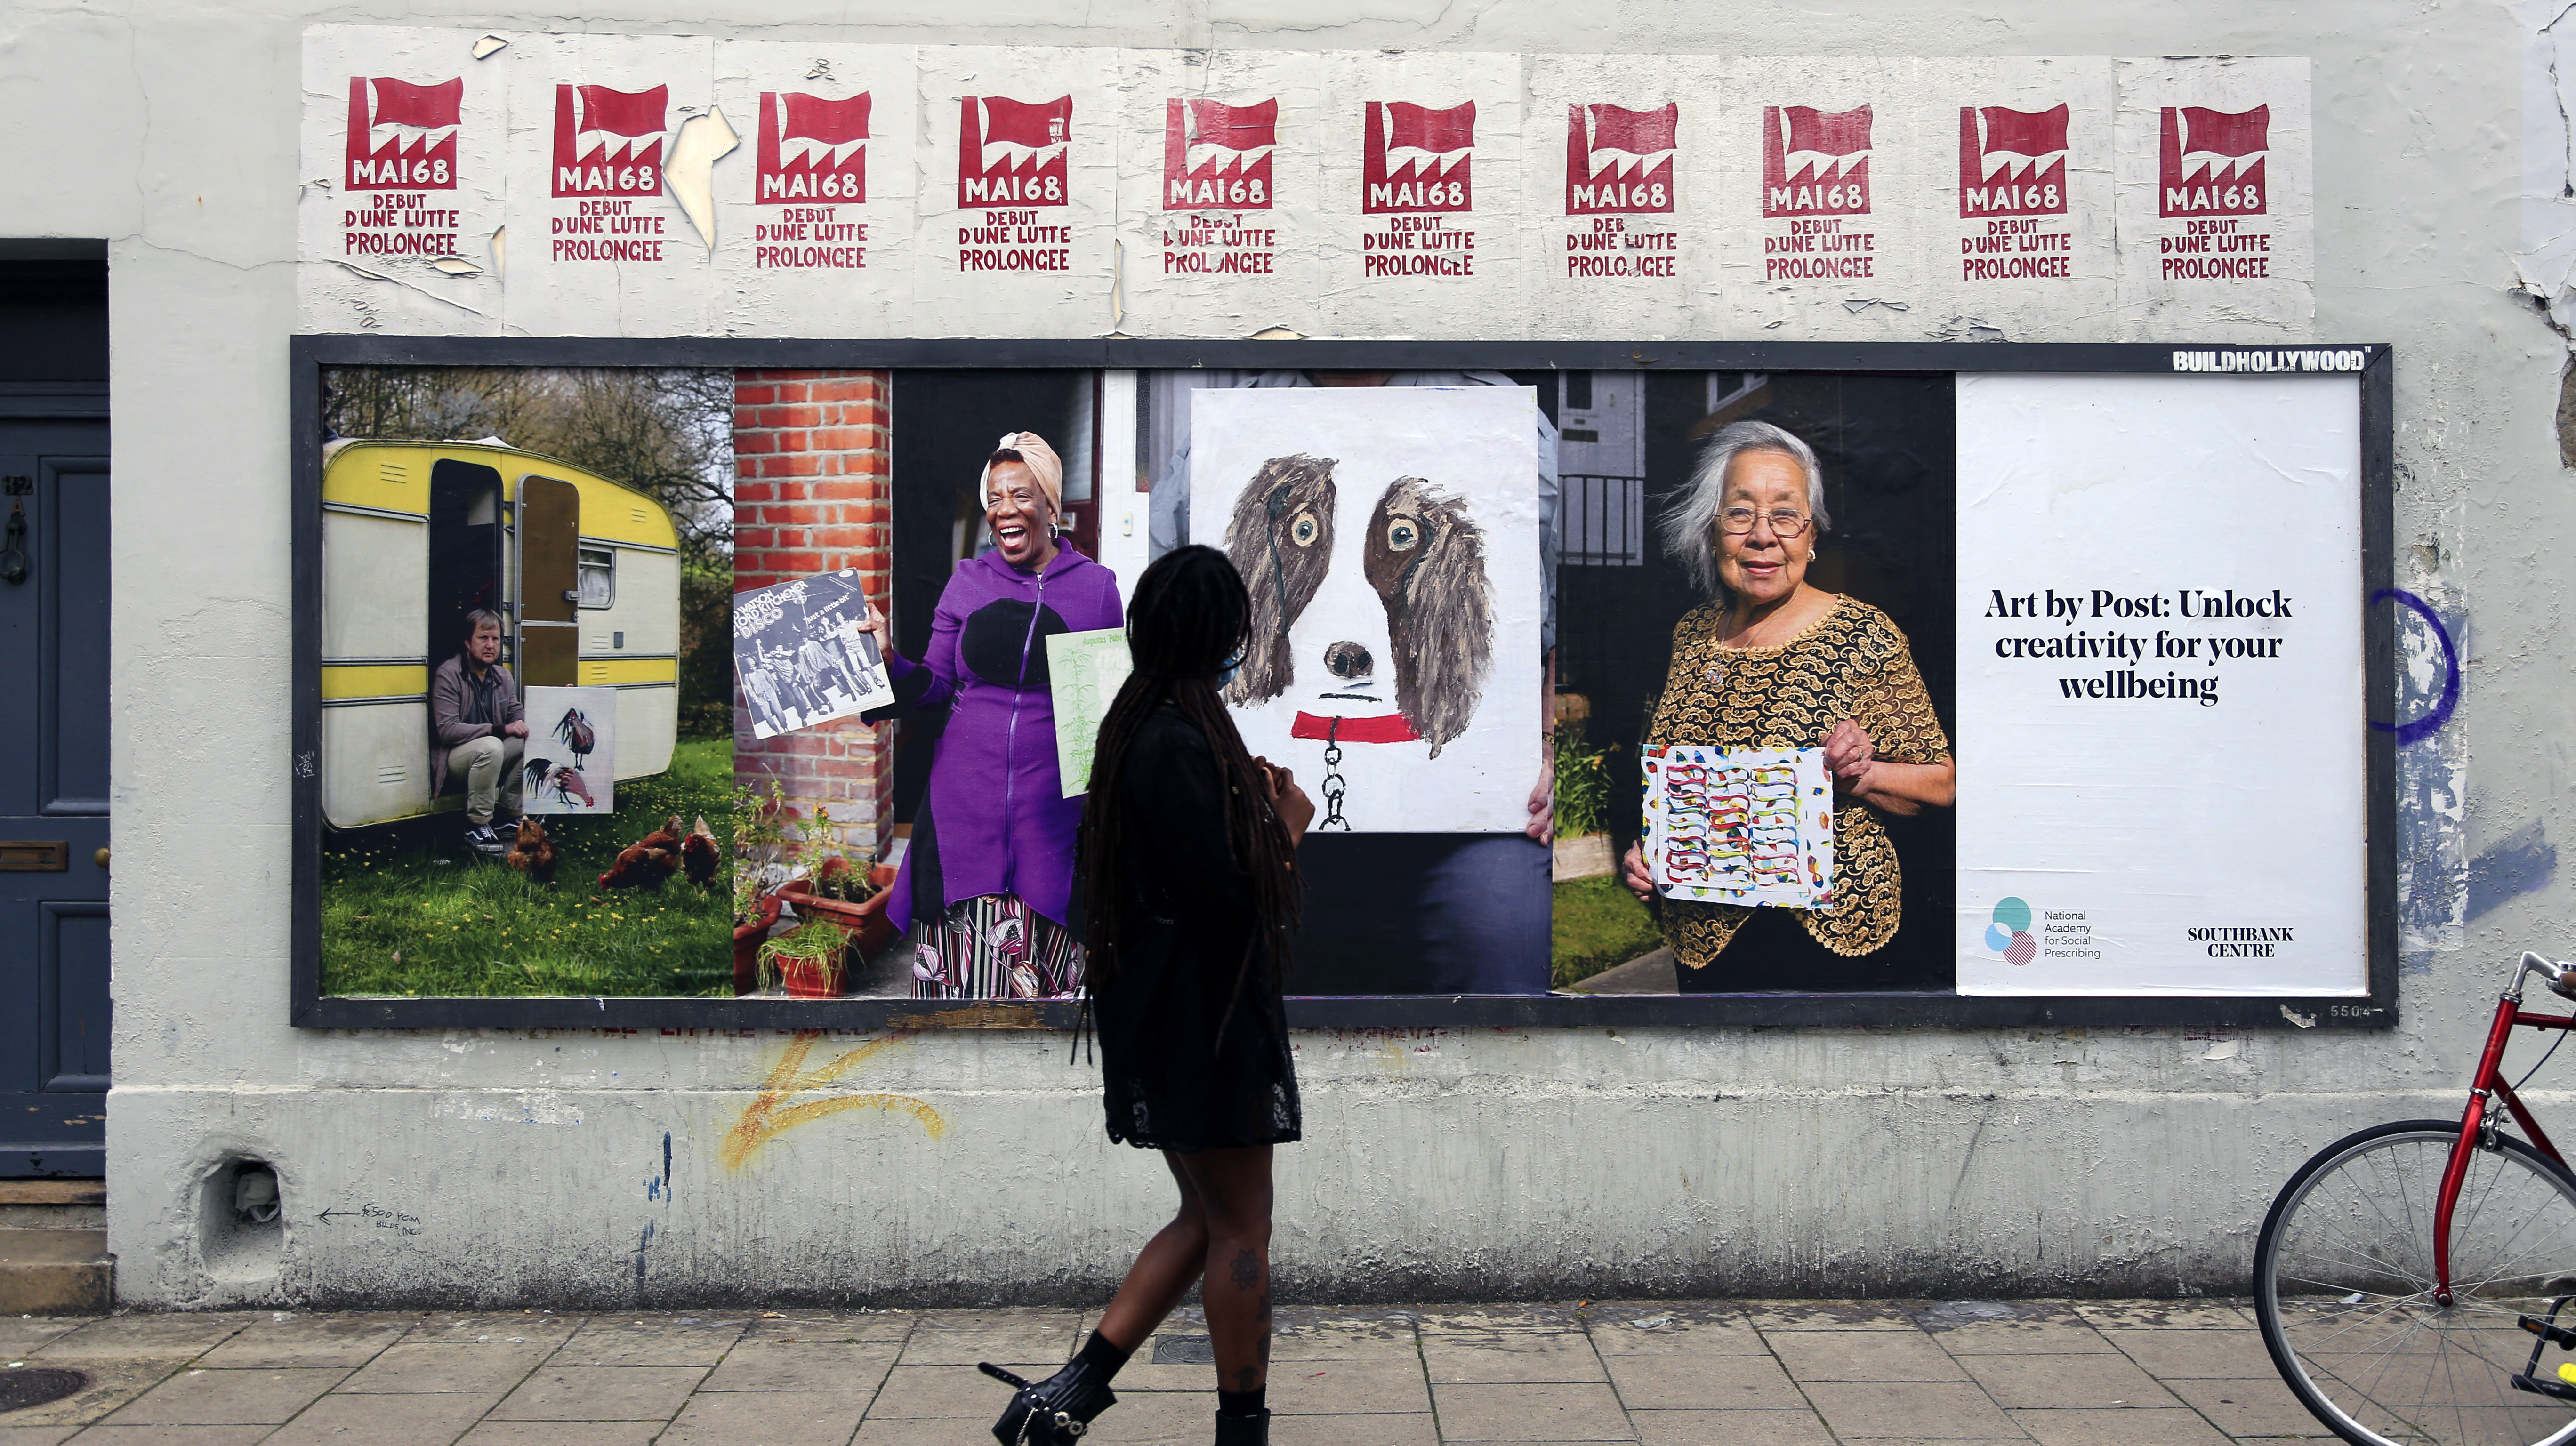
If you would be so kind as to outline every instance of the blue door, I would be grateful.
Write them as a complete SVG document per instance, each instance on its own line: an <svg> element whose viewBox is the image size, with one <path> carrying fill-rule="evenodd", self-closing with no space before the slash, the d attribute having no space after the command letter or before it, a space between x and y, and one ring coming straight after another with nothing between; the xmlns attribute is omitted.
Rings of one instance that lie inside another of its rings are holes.
<svg viewBox="0 0 2576 1446"><path fill-rule="evenodd" d="M104 1114L109 1072L108 757L109 472L105 396L0 388L0 1176L104 1176Z"/></svg>

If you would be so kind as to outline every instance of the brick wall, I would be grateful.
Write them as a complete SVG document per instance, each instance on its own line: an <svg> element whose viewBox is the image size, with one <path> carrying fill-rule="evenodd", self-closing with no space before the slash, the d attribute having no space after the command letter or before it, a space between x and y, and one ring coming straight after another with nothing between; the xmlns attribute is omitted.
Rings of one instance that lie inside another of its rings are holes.
<svg viewBox="0 0 2576 1446"><path fill-rule="evenodd" d="M882 371L744 370L735 373L735 590L740 591L819 572L857 568L872 604L882 607L890 594L890 376ZM891 724L869 725L850 719L761 741L753 737L744 700L737 686L734 701L737 781L765 790L767 779L777 778L800 819L825 805L847 848L862 855L876 851L891 821Z"/></svg>

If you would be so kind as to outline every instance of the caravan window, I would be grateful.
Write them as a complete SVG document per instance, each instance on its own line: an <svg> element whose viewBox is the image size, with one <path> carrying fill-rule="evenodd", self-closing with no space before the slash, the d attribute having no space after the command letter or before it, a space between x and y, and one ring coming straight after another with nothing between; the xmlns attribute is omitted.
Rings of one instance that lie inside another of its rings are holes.
<svg viewBox="0 0 2576 1446"><path fill-rule="evenodd" d="M614 548L583 546L578 549L579 589L579 606L586 608L605 608L614 604Z"/></svg>

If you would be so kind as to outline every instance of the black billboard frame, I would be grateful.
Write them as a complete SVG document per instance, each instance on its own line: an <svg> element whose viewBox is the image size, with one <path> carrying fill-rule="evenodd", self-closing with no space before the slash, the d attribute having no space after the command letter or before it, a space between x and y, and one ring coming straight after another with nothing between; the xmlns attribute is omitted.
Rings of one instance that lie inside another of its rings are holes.
<svg viewBox="0 0 2576 1446"><path fill-rule="evenodd" d="M2361 595L2369 600L2394 587L2393 349L2385 342L2270 347L2223 343L1405 341L1053 339L846 339L433 337L363 334L304 334L290 338L293 596L291 1025L327 1029L1073 1029L1077 1005L966 1000L527 996L465 997L324 996L320 991L320 820L322 369L340 366L694 367L744 369L1029 369L1626 370L1929 373L1997 372L2194 375L2215 381L2293 373L2359 377ZM2208 996L1977 997L1943 993L1291 997L1288 1018L1296 1028L1742 1027L1999 1029L2132 1028L2393 1028L2398 1022L2399 963L2394 722L2365 718L2367 995L2358 997ZM2396 610L2366 605L2363 632L2367 707L2380 709L2396 696Z"/></svg>

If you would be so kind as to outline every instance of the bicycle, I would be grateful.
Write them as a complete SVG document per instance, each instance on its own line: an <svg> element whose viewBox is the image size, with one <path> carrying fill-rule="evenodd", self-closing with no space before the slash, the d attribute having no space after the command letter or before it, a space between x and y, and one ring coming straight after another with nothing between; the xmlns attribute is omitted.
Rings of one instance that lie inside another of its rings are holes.
<svg viewBox="0 0 2576 1446"><path fill-rule="evenodd" d="M2360 1446L2471 1446L2576 1442L2576 1177L2500 1067L2516 1028L2561 1031L2550 1052L2576 1027L2576 1016L2523 1010L2525 981L2537 975L2558 996L2576 1001L2576 966L2526 951L2500 999L2461 1120L2407 1120L2366 1128L2329 1145L2294 1173L2270 1207L2255 1248L2256 1313L2271 1360L2302 1403L2341 1438ZM2526 1139L2502 1132L2508 1115Z"/></svg>

